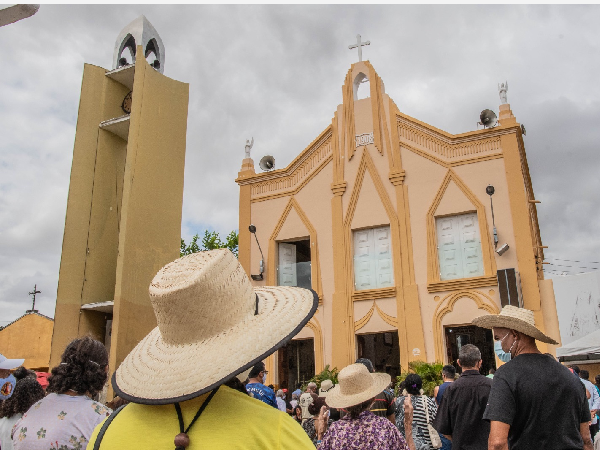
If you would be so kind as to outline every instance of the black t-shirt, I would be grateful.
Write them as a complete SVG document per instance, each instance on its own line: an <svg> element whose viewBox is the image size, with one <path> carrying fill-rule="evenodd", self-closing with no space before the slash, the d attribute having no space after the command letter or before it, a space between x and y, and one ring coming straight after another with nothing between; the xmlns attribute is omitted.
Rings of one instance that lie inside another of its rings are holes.
<svg viewBox="0 0 600 450"><path fill-rule="evenodd" d="M582 450L583 442L579 429L580 424L591 420L590 413L583 384L565 367L549 356L542 354L521 354L499 368L495 373L487 407L483 416L486 420L503 422L510 425L508 437L509 450L518 450L542 449L547 450Z"/></svg>

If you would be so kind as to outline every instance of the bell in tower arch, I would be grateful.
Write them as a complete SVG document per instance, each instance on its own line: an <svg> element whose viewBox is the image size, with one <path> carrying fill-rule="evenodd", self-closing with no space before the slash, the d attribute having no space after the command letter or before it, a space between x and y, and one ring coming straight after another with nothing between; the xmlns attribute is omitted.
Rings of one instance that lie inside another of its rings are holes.
<svg viewBox="0 0 600 450"><path fill-rule="evenodd" d="M164 69L165 53L164 46L160 37L155 29L145 16L141 15L125 27L120 33L116 41L115 46L113 60L113 69L115 69L135 63L137 46L141 45L144 52L144 56L150 65L156 70L163 74Z"/></svg>

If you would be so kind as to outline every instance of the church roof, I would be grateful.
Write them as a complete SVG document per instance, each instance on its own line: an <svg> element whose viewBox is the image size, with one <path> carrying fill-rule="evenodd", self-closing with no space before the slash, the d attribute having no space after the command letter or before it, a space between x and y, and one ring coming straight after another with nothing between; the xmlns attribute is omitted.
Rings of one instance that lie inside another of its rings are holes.
<svg viewBox="0 0 600 450"><path fill-rule="evenodd" d="M38 312L28 312L6 325L2 327L0 327L0 330L3 330L7 328L11 325L20 320L26 316L32 315L36 315L54 322L54 319L45 315L41 314Z"/></svg>

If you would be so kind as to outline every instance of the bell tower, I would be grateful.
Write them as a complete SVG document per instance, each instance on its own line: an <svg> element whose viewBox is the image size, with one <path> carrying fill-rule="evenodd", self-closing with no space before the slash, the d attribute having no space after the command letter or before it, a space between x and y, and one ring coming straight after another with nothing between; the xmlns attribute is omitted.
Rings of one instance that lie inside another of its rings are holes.
<svg viewBox="0 0 600 450"><path fill-rule="evenodd" d="M156 324L148 293L148 287L153 277L162 266L179 257L189 85L164 76L165 51L161 38L147 19L143 15L125 27L116 40L112 71L85 63L76 130L61 259L50 367L57 364L66 345L74 338L90 334L109 347L111 375L127 354Z"/></svg>

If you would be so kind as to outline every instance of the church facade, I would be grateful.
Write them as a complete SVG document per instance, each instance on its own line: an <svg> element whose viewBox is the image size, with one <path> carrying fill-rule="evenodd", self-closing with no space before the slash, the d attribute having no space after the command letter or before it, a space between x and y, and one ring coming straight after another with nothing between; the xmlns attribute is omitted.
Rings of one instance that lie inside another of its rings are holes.
<svg viewBox="0 0 600 450"><path fill-rule="evenodd" d="M512 304L534 310L536 323L547 334L559 338L558 325L552 282L543 278L543 252L532 185L527 162L522 130L506 101L506 86L502 86L499 125L454 136L402 113L385 91L383 82L368 60L351 65L342 87L343 101L321 134L285 168L257 173L252 158L244 159L236 182L240 185L239 218L239 260L256 285L284 285L310 287L320 296L318 312L292 342L267 359L269 382L289 389L329 366L340 369L361 357L370 357L378 370L395 376L412 361L455 363L461 344L477 344L484 356L484 372L496 366L491 331L471 326L471 320L480 315L498 313L504 304ZM368 87L370 96L358 100L357 92ZM553 345L541 350L554 352Z"/></svg>

